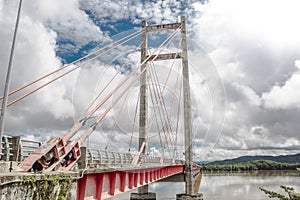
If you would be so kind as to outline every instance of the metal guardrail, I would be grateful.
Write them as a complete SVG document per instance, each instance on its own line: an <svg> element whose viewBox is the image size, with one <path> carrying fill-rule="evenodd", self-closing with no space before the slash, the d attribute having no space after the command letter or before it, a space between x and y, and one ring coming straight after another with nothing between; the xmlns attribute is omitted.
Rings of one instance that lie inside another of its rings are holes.
<svg viewBox="0 0 300 200"><path fill-rule="evenodd" d="M42 142L37 141L23 138L21 138L20 143L20 156L18 161L21 161L27 157L34 151L42 145Z"/></svg>
<svg viewBox="0 0 300 200"><path fill-rule="evenodd" d="M13 156L13 149L11 147L13 146L12 137L10 136L3 136L2 139L2 147L1 156L2 160L7 161L8 161L11 159L9 158Z"/></svg>
<svg viewBox="0 0 300 200"><path fill-rule="evenodd" d="M131 166L134 159L134 157L138 154L134 154L127 152L128 153L113 152L109 151L92 149L84 147L83 146L81 150L82 152L82 157L80 161L79 159L79 168L98 168L110 166L112 167L125 166ZM174 164L183 164L183 161L179 160L168 159L164 159L163 162L160 157L158 157L147 155L140 155L142 156L138 159L140 160L140 165L161 164Z"/></svg>
<svg viewBox="0 0 300 200"><path fill-rule="evenodd" d="M42 143L42 142L37 141L28 139L22 138L18 136L9 136L5 135L3 136L2 137L2 151L0 151L1 159L3 161L15 161L19 162L26 158L30 154L36 149L43 144Z"/></svg>
<svg viewBox="0 0 300 200"><path fill-rule="evenodd" d="M122 165L131 164L133 159L133 155L129 153L125 153L113 152L101 150L90 149L86 149L86 159L87 165L97 165L101 164L112 165Z"/></svg>
<svg viewBox="0 0 300 200"><path fill-rule="evenodd" d="M148 155L142 155L141 162L141 164L149 164L153 163L156 164L160 163L167 164L182 164L185 163L181 160L176 160L169 158L165 158L164 157L163 162L161 157L157 157Z"/></svg>
<svg viewBox="0 0 300 200"><path fill-rule="evenodd" d="M102 150L93 149L82 147L81 148L82 155L78 163L78 168L98 168L110 166L113 167L132 166L133 161L138 154L126 153L115 152ZM31 154L31 153L42 145L42 142L37 141L29 139L22 138L19 136L10 136L4 135L2 138L2 151L0 151L1 159L3 161L14 161L19 162L23 160ZM139 161L139 165L146 165L171 164L183 164L183 161L179 160L175 160L166 158L162 162L161 158L149 155L142 155L138 159Z"/></svg>

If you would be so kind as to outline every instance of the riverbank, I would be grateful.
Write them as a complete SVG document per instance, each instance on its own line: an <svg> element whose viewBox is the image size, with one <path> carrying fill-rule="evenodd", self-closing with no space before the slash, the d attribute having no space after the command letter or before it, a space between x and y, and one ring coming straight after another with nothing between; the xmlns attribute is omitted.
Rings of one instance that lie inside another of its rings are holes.
<svg viewBox="0 0 300 200"><path fill-rule="evenodd" d="M300 172L296 170L252 170L250 171L203 171L203 176L247 176L260 177L279 176L294 176L292 177L300 176Z"/></svg>
<svg viewBox="0 0 300 200"><path fill-rule="evenodd" d="M231 164L207 164L202 166L202 168L204 172L209 172L230 171L237 171L235 172L242 171L250 171L269 170L292 170L296 171L298 167L299 169L300 167L300 163L286 163L278 162L267 160L253 160L255 161L250 161L241 163Z"/></svg>

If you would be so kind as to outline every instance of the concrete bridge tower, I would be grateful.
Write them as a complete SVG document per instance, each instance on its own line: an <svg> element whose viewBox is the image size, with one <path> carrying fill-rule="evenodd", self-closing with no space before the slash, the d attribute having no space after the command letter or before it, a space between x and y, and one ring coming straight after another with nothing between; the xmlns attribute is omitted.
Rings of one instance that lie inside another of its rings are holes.
<svg viewBox="0 0 300 200"><path fill-rule="evenodd" d="M141 58L141 63L148 58L147 52L148 44L148 32L160 31L167 30L175 30L179 28L181 29L181 46L182 50L181 53L172 53L166 54L152 55L148 61L152 61L154 59L155 61L164 60L177 59L182 58L183 90L184 112L184 127L185 149L185 193L176 195L177 200L203 200L203 195L197 191L195 191L194 184L194 179L192 175L193 165L193 144L192 137L193 139L191 112L191 103L190 92L189 75L188 60L187 45L186 28L185 17L181 16L179 23L168 24L160 25L148 26L146 21L142 21L142 35ZM140 86L140 108L139 131L139 149L143 148L142 152L146 154L148 151L147 130L148 116L148 108L147 85L147 64L147 60L143 65L141 69L142 71L146 69L141 77ZM146 199L151 200L156 198L156 193L148 193L148 185L138 188L138 193L131 193L131 200Z"/></svg>

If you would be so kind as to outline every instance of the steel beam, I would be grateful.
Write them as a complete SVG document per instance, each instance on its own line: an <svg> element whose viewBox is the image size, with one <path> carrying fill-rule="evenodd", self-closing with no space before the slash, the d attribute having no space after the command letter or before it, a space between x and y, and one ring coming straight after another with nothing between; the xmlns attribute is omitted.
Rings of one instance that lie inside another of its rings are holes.
<svg viewBox="0 0 300 200"><path fill-rule="evenodd" d="M180 28L181 24L182 23L173 23L171 24L155 25L151 26L147 26L146 29L147 32L161 31L166 30L175 30L179 28Z"/></svg>
<svg viewBox="0 0 300 200"><path fill-rule="evenodd" d="M184 165L173 165L175 166L170 166L149 168L143 169L125 170L107 171L96 173L89 173L85 172L82 176L77 182L77 200L82 200L95 199L99 200L106 199L121 193L137 187L142 187L150 183L165 179L174 175L184 173ZM148 199L155 196L154 193L146 193L141 195L136 193L131 196L133 200L134 199L142 199L138 197L144 197ZM147 176L150 178L146 181Z"/></svg>
<svg viewBox="0 0 300 200"><path fill-rule="evenodd" d="M180 59L182 58L181 53L170 53L168 54L164 54L154 55L150 56L149 61L158 61L167 60L176 59Z"/></svg>

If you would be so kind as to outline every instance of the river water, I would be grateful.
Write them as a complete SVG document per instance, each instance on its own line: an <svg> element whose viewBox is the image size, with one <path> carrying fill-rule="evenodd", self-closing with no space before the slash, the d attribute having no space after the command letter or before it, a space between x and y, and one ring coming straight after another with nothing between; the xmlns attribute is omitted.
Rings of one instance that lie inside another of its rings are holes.
<svg viewBox="0 0 300 200"><path fill-rule="evenodd" d="M282 185L294 187L296 192L300 192L300 173L296 171L261 171L257 172L237 173L216 173L204 174L202 180L199 192L203 193L204 197L204 200L265 200L270 199L263 192L259 190L259 187L263 187L267 189L279 192L284 194L283 190L278 186ZM149 186L149 191L156 192L157 199L165 200L164 199L172 200L176 200L176 193L184 193L184 183L154 183ZM137 192L134 190L114 197L113 200L128 200L131 192Z"/></svg>

